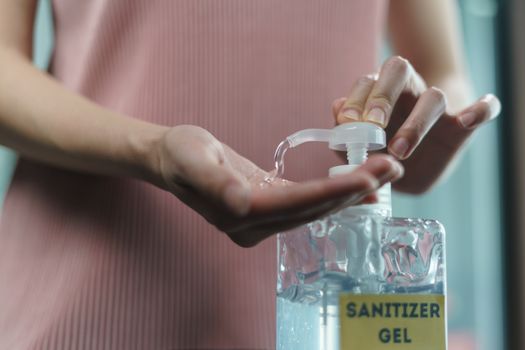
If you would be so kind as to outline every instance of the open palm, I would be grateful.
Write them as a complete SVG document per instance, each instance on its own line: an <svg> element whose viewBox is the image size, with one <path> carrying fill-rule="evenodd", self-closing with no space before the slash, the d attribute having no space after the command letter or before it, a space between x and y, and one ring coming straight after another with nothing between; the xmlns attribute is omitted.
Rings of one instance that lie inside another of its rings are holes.
<svg viewBox="0 0 525 350"><path fill-rule="evenodd" d="M383 184L398 179L402 174L402 168L391 156L381 155L371 157L367 163L351 174L329 179L322 179L299 183L277 180L269 184L264 181L270 174L219 141L204 129L194 126L185 125L172 128L164 137L159 147L158 158L158 170L161 186L171 192L203 216L241 246L252 246L272 234L312 221L344 205L358 203Z"/></svg>

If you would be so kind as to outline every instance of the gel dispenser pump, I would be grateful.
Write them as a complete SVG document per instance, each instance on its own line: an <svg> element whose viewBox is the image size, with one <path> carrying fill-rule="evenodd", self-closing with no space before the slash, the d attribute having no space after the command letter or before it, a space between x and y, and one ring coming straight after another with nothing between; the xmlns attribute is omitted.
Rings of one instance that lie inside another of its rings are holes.
<svg viewBox="0 0 525 350"><path fill-rule="evenodd" d="M378 203L349 206L320 220L278 235L277 322L277 350L446 350L447 346L445 296L446 292L445 233L443 226L436 220L391 217L390 183L378 190ZM284 152L289 149L311 141L327 142L331 149L347 152L348 164L329 168L329 176L335 176L352 171L366 161L369 151L383 149L387 143L384 130L375 124L356 122L339 125L333 129L307 129L290 135L276 150L277 177L282 175Z"/></svg>

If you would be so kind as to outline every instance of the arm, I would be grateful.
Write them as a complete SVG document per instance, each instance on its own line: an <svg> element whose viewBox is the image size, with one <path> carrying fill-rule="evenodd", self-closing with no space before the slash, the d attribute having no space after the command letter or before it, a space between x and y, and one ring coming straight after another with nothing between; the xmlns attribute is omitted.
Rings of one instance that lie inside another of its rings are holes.
<svg viewBox="0 0 525 350"><path fill-rule="evenodd" d="M443 90L448 99L449 108L453 111L458 111L472 102L472 93L471 88L464 65L465 58L464 56L457 3L455 0L394 0L390 2L389 21L389 30L392 47L396 53L408 59L429 86L435 86Z"/></svg>
<svg viewBox="0 0 525 350"><path fill-rule="evenodd" d="M145 180L171 192L240 245L251 246L276 232L283 231L316 219L342 206L359 202L367 198L383 183L398 179L403 171L401 165L389 157L381 156L371 157L367 163L350 175L293 184L277 180L262 190L261 184L269 174L219 141L203 128L187 125L165 127L133 119L106 109L64 88L50 76L34 68L30 62L32 26L36 0L0 0L0 143L16 150L24 156L61 167L106 175L132 177Z"/></svg>
<svg viewBox="0 0 525 350"><path fill-rule="evenodd" d="M20 0L14 1L0 0L0 142L25 156L62 167L103 174L121 176L131 176L156 182L155 175L149 169L156 169L156 159L151 156L156 143L167 128L129 118L103 108L88 100L67 90L47 74L33 67L31 63L32 29L36 0Z"/></svg>

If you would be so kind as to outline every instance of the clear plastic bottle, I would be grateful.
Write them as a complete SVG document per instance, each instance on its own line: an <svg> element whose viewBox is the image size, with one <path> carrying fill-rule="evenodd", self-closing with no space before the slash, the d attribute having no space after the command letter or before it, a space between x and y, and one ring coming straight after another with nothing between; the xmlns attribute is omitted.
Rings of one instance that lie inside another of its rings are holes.
<svg viewBox="0 0 525 350"><path fill-rule="evenodd" d="M388 184L379 190L379 203L348 207L323 219L278 235L277 328L277 349L288 350L380 350L397 349L446 350L446 321L445 298L446 287L445 256L445 231L439 221L391 217L390 188ZM386 144L384 130L370 123L351 123L339 126L332 130L320 130L312 129L297 133L288 138L291 147L310 141L328 141L332 149L347 150L349 164L330 169L331 176L350 171L366 160L368 150L382 148Z"/></svg>

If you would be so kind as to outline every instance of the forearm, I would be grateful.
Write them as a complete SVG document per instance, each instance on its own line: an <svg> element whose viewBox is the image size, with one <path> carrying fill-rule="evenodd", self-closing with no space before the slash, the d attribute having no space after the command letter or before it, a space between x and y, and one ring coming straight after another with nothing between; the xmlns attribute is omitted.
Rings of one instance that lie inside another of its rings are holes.
<svg viewBox="0 0 525 350"><path fill-rule="evenodd" d="M429 86L435 86L443 90L447 97L450 111L456 112L466 107L472 100L472 94L470 82L465 68L463 46L456 1L452 0L392 0L389 15L389 29L392 45L396 53L408 59Z"/></svg>
<svg viewBox="0 0 525 350"><path fill-rule="evenodd" d="M0 48L0 143L15 150L24 156L61 167L83 171L116 176L129 176L154 181L156 165L155 145L161 138L167 128L127 117L111 111L67 90L47 74L36 69L21 52L5 48Z"/></svg>

